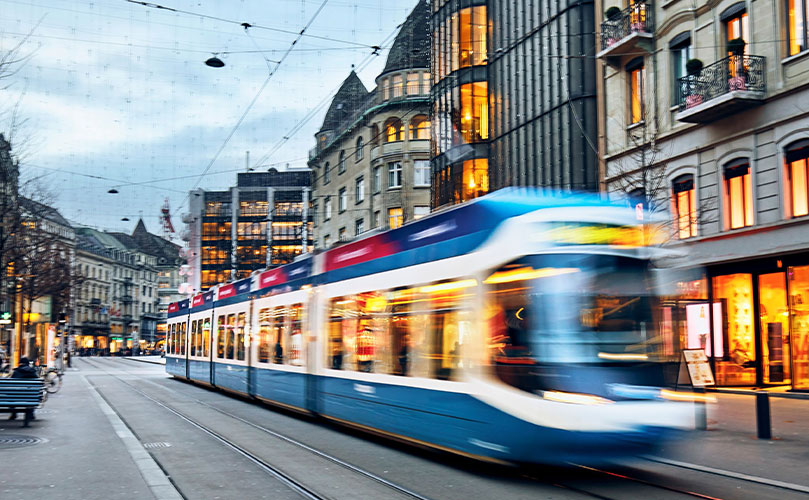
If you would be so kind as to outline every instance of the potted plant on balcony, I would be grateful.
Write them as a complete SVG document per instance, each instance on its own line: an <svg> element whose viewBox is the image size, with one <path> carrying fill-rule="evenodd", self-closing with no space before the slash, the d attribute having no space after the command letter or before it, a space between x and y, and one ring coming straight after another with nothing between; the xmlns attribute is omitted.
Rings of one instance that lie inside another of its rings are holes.
<svg viewBox="0 0 809 500"><path fill-rule="evenodd" d="M687 80L687 88L685 94L685 98L686 108L690 108L698 105L702 103L702 96L698 89L699 85L699 77L704 66L701 60L694 58L687 61L685 66L688 75Z"/></svg>
<svg viewBox="0 0 809 500"><path fill-rule="evenodd" d="M620 29L620 19L622 11L618 6L612 6L605 11L605 18L607 19L607 23L605 23L605 30L608 34L606 42L607 47L611 46L616 43L619 39L618 33Z"/></svg>
<svg viewBox="0 0 809 500"><path fill-rule="evenodd" d="M727 48L730 53L729 62L729 70L728 87L729 91L740 90L746 90L746 69L744 63L744 54L746 43L744 39L740 38L731 39L727 44Z"/></svg>

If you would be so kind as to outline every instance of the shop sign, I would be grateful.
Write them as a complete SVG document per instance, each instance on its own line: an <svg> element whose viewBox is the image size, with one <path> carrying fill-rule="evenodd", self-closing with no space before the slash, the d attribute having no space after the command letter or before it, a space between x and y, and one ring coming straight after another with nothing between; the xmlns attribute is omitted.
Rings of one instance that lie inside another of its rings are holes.
<svg viewBox="0 0 809 500"><path fill-rule="evenodd" d="M683 349L683 357L685 361L690 379L693 387L699 387L714 386L715 382L714 377L709 364L708 359L703 349Z"/></svg>

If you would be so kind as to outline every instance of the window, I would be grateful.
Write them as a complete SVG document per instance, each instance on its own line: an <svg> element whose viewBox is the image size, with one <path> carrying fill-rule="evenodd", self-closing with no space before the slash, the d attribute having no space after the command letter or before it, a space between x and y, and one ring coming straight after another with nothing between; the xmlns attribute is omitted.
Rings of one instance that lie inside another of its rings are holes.
<svg viewBox="0 0 809 500"><path fill-rule="evenodd" d="M343 213L346 209L347 203L347 195L346 188L344 187L339 189L338 194L338 211Z"/></svg>
<svg viewBox="0 0 809 500"><path fill-rule="evenodd" d="M403 80L402 75L394 75L392 79L392 96L395 98L402 97L403 93Z"/></svg>
<svg viewBox="0 0 809 500"><path fill-rule="evenodd" d="M724 23L728 41L739 38L742 38L747 44L745 45L744 54L748 54L749 45L750 37L749 39L748 18L747 14L744 10L745 6L744 2L740 2L726 9L720 17ZM727 55L733 55L729 53Z"/></svg>
<svg viewBox="0 0 809 500"><path fill-rule="evenodd" d="M323 175L323 183L326 184L330 183L330 177L331 175L330 170L330 166L329 162L326 162L324 166Z"/></svg>
<svg viewBox="0 0 809 500"><path fill-rule="evenodd" d="M379 211L375 211L373 217L373 228L377 228L380 226L380 222L381 212Z"/></svg>
<svg viewBox="0 0 809 500"><path fill-rule="evenodd" d="M459 42L452 42L453 54L453 71L457 63L459 55L460 67L464 67L485 64L487 56L486 47L486 35L487 29L486 10L484 6L461 9L459 13L460 23ZM451 29L452 37L456 37L457 29ZM457 23L453 21L453 28L457 28Z"/></svg>
<svg viewBox="0 0 809 500"><path fill-rule="evenodd" d="M460 119L461 125L461 134L465 142L470 143L488 139L488 107L487 82L475 82L477 83L463 84L460 91L461 105Z"/></svg>
<svg viewBox="0 0 809 500"><path fill-rule="evenodd" d="M747 159L742 159L729 163L724 169L726 209L726 226L731 229L735 229L753 225L752 188L750 169Z"/></svg>
<svg viewBox="0 0 809 500"><path fill-rule="evenodd" d="M383 94L383 100L386 100L390 99L390 92L389 81L386 77L385 79L382 79L381 83Z"/></svg>
<svg viewBox="0 0 809 500"><path fill-rule="evenodd" d="M324 215L324 220L328 220L332 217L332 212L331 197L327 196L324 201L325 214Z"/></svg>
<svg viewBox="0 0 809 500"><path fill-rule="evenodd" d="M356 142L355 157L355 161L359 161L363 159L364 151L363 152L364 146L363 137L358 137Z"/></svg>
<svg viewBox="0 0 809 500"><path fill-rule="evenodd" d="M364 177L360 175L355 181L355 203L361 203L364 199Z"/></svg>
<svg viewBox="0 0 809 500"><path fill-rule="evenodd" d="M325 235L323 239L323 247L327 249L328 249L331 243L331 239L330 235Z"/></svg>
<svg viewBox="0 0 809 500"><path fill-rule="evenodd" d="M789 182L789 193L791 212L791 217L797 217L809 214L809 140L802 140L790 146L786 149L786 162L787 174Z"/></svg>
<svg viewBox="0 0 809 500"><path fill-rule="evenodd" d="M381 183L382 167L380 166L376 166L373 171L372 188L374 193L379 193L381 190Z"/></svg>
<svg viewBox="0 0 809 500"><path fill-rule="evenodd" d="M672 103L677 105L679 96L678 93L678 80L683 77L687 76L686 65L687 61L692 58L691 53L691 38L689 32L685 32L673 38L670 44L670 51L672 58L672 72L674 89L672 93Z"/></svg>
<svg viewBox="0 0 809 500"><path fill-rule="evenodd" d="M645 70L642 58L638 58L627 64L627 70L629 78L630 110L630 118L629 123L634 124L642 122L644 115L644 103L645 97L644 92Z"/></svg>
<svg viewBox="0 0 809 500"><path fill-rule="evenodd" d="M390 229L395 229L401 227L403 223L403 208L389 208L388 211L388 224Z"/></svg>
<svg viewBox="0 0 809 500"><path fill-rule="evenodd" d="M788 55L795 55L809 48L809 26L807 16L807 11L809 11L809 0L787 0L788 42Z"/></svg>
<svg viewBox="0 0 809 500"><path fill-rule="evenodd" d="M687 174L676 178L673 182L673 200L675 217L674 222L678 237L681 239L697 236L697 223L696 200L693 175Z"/></svg>
<svg viewBox="0 0 809 500"><path fill-rule="evenodd" d="M419 73L408 73L407 76L407 84L406 91L408 95L419 95Z"/></svg>
<svg viewBox="0 0 809 500"><path fill-rule="evenodd" d="M430 73L423 73L422 76L422 94L429 94L430 92L431 84L430 77Z"/></svg>
<svg viewBox="0 0 809 500"><path fill-rule="evenodd" d="M403 125L401 120L397 118L390 118L386 121L385 128L385 134L386 142L395 142L403 140Z"/></svg>
<svg viewBox="0 0 809 500"><path fill-rule="evenodd" d="M347 235L346 229L347 228L343 227L338 229L338 240L342 242L348 240Z"/></svg>
<svg viewBox="0 0 809 500"><path fill-rule="evenodd" d="M426 116L415 116L410 122L410 128L411 132L410 139L415 140L430 140L430 122Z"/></svg>
<svg viewBox="0 0 809 500"><path fill-rule="evenodd" d="M429 215L430 211L429 206L414 206L414 220L417 220L427 215Z"/></svg>
<svg viewBox="0 0 809 500"><path fill-rule="evenodd" d="M355 235L359 236L361 234L366 231L365 230L364 223L364 219L360 218L355 221Z"/></svg>
<svg viewBox="0 0 809 500"><path fill-rule="evenodd" d="M339 154L338 161L338 175L339 175L345 172L345 151L341 150Z"/></svg>
<svg viewBox="0 0 809 500"><path fill-rule="evenodd" d="M388 188L396 188L401 187L402 183L402 167L401 162L389 162L388 165Z"/></svg>
<svg viewBox="0 0 809 500"><path fill-rule="evenodd" d="M258 342L258 362L263 363L269 363L271 358L272 332L271 330L272 326L271 318L272 320L271 310L268 308L264 308L259 311L258 320L259 325Z"/></svg>
<svg viewBox="0 0 809 500"><path fill-rule="evenodd" d="M414 186L430 186L430 160L414 160Z"/></svg>

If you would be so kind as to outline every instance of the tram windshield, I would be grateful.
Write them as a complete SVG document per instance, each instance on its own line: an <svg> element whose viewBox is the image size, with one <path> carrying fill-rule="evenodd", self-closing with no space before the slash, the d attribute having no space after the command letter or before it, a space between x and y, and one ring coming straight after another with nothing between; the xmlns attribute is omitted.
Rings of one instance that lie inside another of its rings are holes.
<svg viewBox="0 0 809 500"><path fill-rule="evenodd" d="M649 262L645 260L618 256L592 254L553 254L527 256L495 270L484 281L487 285L487 309L490 357L501 378L514 385L536 390L537 381L530 376L555 371L546 367L574 366L607 367L660 361L661 346L654 318L658 305Z"/></svg>

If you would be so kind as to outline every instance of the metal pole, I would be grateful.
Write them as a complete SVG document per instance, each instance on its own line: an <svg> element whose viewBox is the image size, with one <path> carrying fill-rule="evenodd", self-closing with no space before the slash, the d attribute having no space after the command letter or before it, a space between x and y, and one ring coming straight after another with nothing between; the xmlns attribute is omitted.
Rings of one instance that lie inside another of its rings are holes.
<svg viewBox="0 0 809 500"><path fill-rule="evenodd" d="M695 426L696 430L701 430L703 431L707 430L707 405L705 401L695 401ZM702 388L695 388L694 391L700 394L704 394L706 389Z"/></svg>
<svg viewBox="0 0 809 500"><path fill-rule="evenodd" d="M771 429L771 416L770 411L769 394L765 391L756 393L756 410L757 430L758 438L770 440L772 436Z"/></svg>

